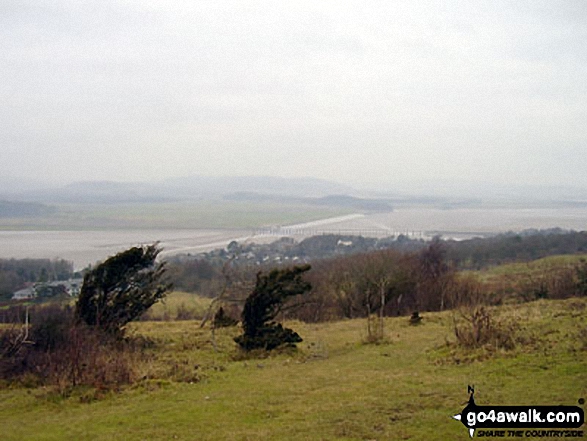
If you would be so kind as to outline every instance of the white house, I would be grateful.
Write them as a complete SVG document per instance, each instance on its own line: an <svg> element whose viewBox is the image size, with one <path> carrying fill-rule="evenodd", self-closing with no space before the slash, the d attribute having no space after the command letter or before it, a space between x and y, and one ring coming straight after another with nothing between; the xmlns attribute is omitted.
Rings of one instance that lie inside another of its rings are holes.
<svg viewBox="0 0 587 441"><path fill-rule="evenodd" d="M13 293L12 299L15 300L24 300L33 298L35 296L35 292L33 287L29 287L17 291Z"/></svg>

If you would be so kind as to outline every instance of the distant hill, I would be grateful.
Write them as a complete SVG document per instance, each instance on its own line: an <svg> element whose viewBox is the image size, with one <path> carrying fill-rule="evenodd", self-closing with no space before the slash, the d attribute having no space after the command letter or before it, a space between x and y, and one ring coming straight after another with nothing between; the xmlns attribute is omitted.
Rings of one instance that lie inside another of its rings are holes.
<svg viewBox="0 0 587 441"><path fill-rule="evenodd" d="M358 192L352 187L323 179L311 178L289 178L262 176L217 177L191 176L189 177L168 179L162 182L163 187L178 189L182 191L196 192L203 195L215 195L219 196L239 192L248 192L269 195L277 195L295 197L320 197L332 194L354 194Z"/></svg>
<svg viewBox="0 0 587 441"><path fill-rule="evenodd" d="M77 182L61 187L21 192L18 196L23 200L39 202L96 203L160 202L170 201L221 198L227 194L241 192L248 192L260 194L287 197L323 197L334 193L355 194L355 190L350 187L325 180L310 178L248 177L215 177L191 176L189 177L168 179L157 182L135 182L91 181Z"/></svg>
<svg viewBox="0 0 587 441"><path fill-rule="evenodd" d="M49 215L56 212L56 208L44 204L38 203L17 202L0 200L0 218L19 217L36 217Z"/></svg>
<svg viewBox="0 0 587 441"><path fill-rule="evenodd" d="M159 191L157 186L147 183L128 183L108 181L89 181L87 182L77 182L61 187L52 188L23 192L14 196L23 200L39 202L58 203L119 203L142 202L160 202L176 200L171 194Z"/></svg>
<svg viewBox="0 0 587 441"><path fill-rule="evenodd" d="M223 199L231 201L260 202L280 202L296 204L303 204L321 206L349 208L354 210L365 211L391 212L393 208L389 200L383 199L378 199L362 198L345 195L331 195L320 197L297 197L266 194L262 194L254 192L237 192L224 195Z"/></svg>
<svg viewBox="0 0 587 441"><path fill-rule="evenodd" d="M389 200L381 199L373 199L359 198L347 195L331 195L316 199L313 203L317 205L322 205L346 207L362 210L387 212L392 211L393 208Z"/></svg>
<svg viewBox="0 0 587 441"><path fill-rule="evenodd" d="M187 201L216 199L237 200L275 200L292 202L290 198L303 198L305 203L327 206L350 206L354 208L379 211L387 211L389 204L395 208L422 206L448 209L468 207L498 208L502 207L521 208L583 208L587 206L587 189L570 187L498 185L478 183L432 181L419 183L403 182L382 185L374 188L357 188L341 183L311 177L291 178L264 176L251 176L217 177L192 175L149 182L83 181L60 186L52 186L44 182L19 179L0 178L0 200L46 203L141 203Z"/></svg>

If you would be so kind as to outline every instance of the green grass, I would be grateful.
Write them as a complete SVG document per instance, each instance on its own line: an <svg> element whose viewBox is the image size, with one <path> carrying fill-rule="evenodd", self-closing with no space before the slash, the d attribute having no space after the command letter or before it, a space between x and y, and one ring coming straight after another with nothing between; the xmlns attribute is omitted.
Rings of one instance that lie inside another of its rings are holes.
<svg viewBox="0 0 587 441"><path fill-rule="evenodd" d="M139 367L147 379L119 393L107 394L98 400L85 403L86 391L78 391L68 398L61 398L50 390L17 388L0 390L0 425L4 440L292 440L377 439L449 440L468 439L465 428L450 417L461 411L467 398L467 385L475 384L477 404L514 405L577 404L578 398L587 398L586 298L560 301L542 301L493 309L494 314L517 319L531 342L508 352L477 349L478 361L462 362L464 351L453 345L452 312L423 314L423 325L411 327L405 317L387 319L385 325L387 340L381 344L365 344L366 320L357 320L318 324L289 323L304 339L297 351L283 351L264 358L241 357L232 340L238 329L226 329L216 334L218 352L213 351L210 329L199 329L199 322L143 322L134 324L131 331L152 341L148 362Z"/></svg>
<svg viewBox="0 0 587 441"><path fill-rule="evenodd" d="M0 229L9 230L17 229L28 230L69 230L143 228L168 229L228 229L249 228L306 222L351 213L348 209L333 207L319 207L301 204L270 202L265 203L213 200L207 201L166 203L100 204L59 204L57 213L45 217L25 218L4 218L0 220Z"/></svg>
<svg viewBox="0 0 587 441"><path fill-rule="evenodd" d="M189 313L195 319L199 319L203 318L211 302L211 299L202 297L192 293L174 291L167 296L163 302L159 302L151 307L147 314L150 320L175 320L180 312Z"/></svg>
<svg viewBox="0 0 587 441"><path fill-rule="evenodd" d="M483 278L487 279L504 276L520 276L518 277L531 276L546 271L557 269L573 267L580 262L581 259L586 259L587 255L555 255L527 262L504 264L499 265L480 271L475 272Z"/></svg>
<svg viewBox="0 0 587 441"><path fill-rule="evenodd" d="M465 271L461 274L471 274L482 284L484 291L506 303L525 301L532 299L534 295L542 289L546 289L546 295L550 298L559 298L564 297L573 292L578 282L576 268L582 259L587 259L587 255L556 255L528 262L504 264L477 271Z"/></svg>

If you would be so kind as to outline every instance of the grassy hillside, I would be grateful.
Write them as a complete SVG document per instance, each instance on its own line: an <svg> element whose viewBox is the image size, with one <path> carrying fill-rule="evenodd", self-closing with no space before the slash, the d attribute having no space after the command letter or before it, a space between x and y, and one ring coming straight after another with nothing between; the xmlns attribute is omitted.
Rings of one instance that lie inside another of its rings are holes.
<svg viewBox="0 0 587 441"><path fill-rule="evenodd" d="M166 296L165 301L154 304L149 310L145 318L148 320L170 320L190 318L195 319L199 319L203 318L211 302L211 299L203 297L190 293L175 291Z"/></svg>
<svg viewBox="0 0 587 441"><path fill-rule="evenodd" d="M467 385L475 384L477 404L523 405L577 404L578 398L587 398L587 299L543 300L522 305L501 307L492 310L492 314L518 323L517 347L508 351L489 347L467 350L454 346L453 317L458 316L451 312L425 314L421 326L410 326L406 317L386 319L387 342L377 345L365 344L365 319L321 324L288 323L305 339L297 351L286 351L263 358L245 358L238 353L232 338L239 330L225 329L215 335L219 352L214 352L209 329L200 330L198 322L142 322L134 325L133 334L151 341L148 361L137 367L145 380L117 394L79 389L66 399L48 389L18 387L0 390L0 424L4 440L256 440L403 439L426 440L469 439L465 428L450 417L461 411L467 398Z"/></svg>
<svg viewBox="0 0 587 441"><path fill-rule="evenodd" d="M512 276L525 277L535 275L553 269L557 269L572 268L583 259L587 259L587 255L555 255L527 262L523 262L497 265L485 270L476 272L485 279L488 280L494 277L507 276Z"/></svg>
<svg viewBox="0 0 587 441"><path fill-rule="evenodd" d="M484 270L471 272L482 282L487 292L493 292L496 298L500 298L505 302L515 302L532 300L539 296L554 298L566 297L574 292L577 281L577 266L587 259L587 255L555 255L531 261L498 265Z"/></svg>

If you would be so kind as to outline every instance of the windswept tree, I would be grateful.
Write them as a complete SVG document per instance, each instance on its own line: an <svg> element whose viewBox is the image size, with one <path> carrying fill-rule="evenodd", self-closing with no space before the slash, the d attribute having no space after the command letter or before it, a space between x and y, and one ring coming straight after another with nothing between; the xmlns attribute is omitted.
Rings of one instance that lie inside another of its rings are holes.
<svg viewBox="0 0 587 441"><path fill-rule="evenodd" d="M155 303L164 297L171 286L163 280L165 269L163 262L157 264L156 259L161 250L156 243L148 246L134 247L120 253L104 261L85 275L75 312L78 319L91 326L97 327L110 333L122 333L126 324L138 318Z"/></svg>
<svg viewBox="0 0 587 441"><path fill-rule="evenodd" d="M242 315L243 334L234 339L244 350L261 349L271 350L284 344L294 344L302 341L301 337L295 332L274 321L278 314L284 310L287 298L308 293L311 289L310 283L302 279L303 274L311 269L309 265L283 269L273 269L267 274L258 273L254 290L246 299Z"/></svg>

